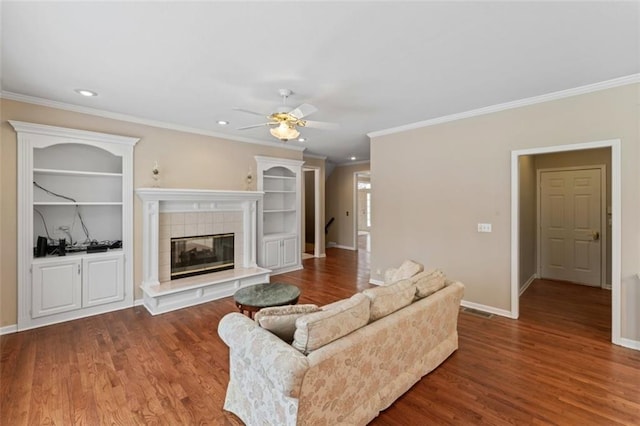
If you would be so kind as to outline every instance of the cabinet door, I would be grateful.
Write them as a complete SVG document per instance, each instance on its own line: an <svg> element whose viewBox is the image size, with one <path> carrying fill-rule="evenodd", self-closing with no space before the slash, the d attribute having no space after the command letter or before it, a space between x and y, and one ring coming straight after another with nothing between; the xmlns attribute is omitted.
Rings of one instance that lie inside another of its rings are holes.
<svg viewBox="0 0 640 426"><path fill-rule="evenodd" d="M124 267L123 254L120 253L112 256L104 256L88 257L83 259L83 288L82 299L83 307L88 307L124 300Z"/></svg>
<svg viewBox="0 0 640 426"><path fill-rule="evenodd" d="M37 264L32 264L32 309L31 316L34 318L65 312L81 308L81 287L80 272L81 264L79 259L71 259L53 263Z"/></svg>
<svg viewBox="0 0 640 426"><path fill-rule="evenodd" d="M290 266L294 265L298 263L297 237L290 238L285 238L282 242L282 266Z"/></svg>
<svg viewBox="0 0 640 426"><path fill-rule="evenodd" d="M278 268L281 265L280 260L280 252L281 240L270 240L264 242L263 246L264 248L263 253L264 263L263 267L270 269Z"/></svg>

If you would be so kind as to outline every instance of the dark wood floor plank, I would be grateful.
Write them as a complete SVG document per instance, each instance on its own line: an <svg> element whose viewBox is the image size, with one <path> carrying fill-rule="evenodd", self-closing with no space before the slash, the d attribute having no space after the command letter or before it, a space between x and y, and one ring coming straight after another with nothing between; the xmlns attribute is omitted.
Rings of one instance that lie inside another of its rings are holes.
<svg viewBox="0 0 640 426"><path fill-rule="evenodd" d="M607 290L537 279L521 297L521 318L516 321L495 316L486 318L463 312L459 317L460 348L441 366L420 381L373 421L373 425L451 424L456 425L564 424L596 425L605 424L640 425L640 352L611 345L611 293ZM226 313L237 311L231 297L198 306L156 316L139 307L0 337L0 425L60 424L192 425L201 424L238 426L243 422L222 410L228 378L228 350L217 334L217 323ZM304 260L305 270L274 276L272 280L296 284L303 290L299 303L325 304L344 298L369 287L369 255L365 250L355 251L327 249L327 258Z"/></svg>

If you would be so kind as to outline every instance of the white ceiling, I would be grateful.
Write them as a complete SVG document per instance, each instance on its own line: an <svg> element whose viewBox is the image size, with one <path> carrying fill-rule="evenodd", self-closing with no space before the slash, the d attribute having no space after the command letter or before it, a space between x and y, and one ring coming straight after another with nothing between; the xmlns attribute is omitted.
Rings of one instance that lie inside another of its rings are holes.
<svg viewBox="0 0 640 426"><path fill-rule="evenodd" d="M281 103L277 89L288 88L295 92L288 104L312 103L320 110L309 119L340 123L339 130L302 129L309 142L287 142L307 147L309 153L326 156L335 163L345 163L352 154L360 160L370 157L367 133L633 74L640 73L640 2L300 2L103 2L2 2L1 85L4 94L18 94L62 102L256 141L275 141L264 128L239 131L234 128L262 122L260 117L231 110L234 106L269 112ZM99 92L98 98L83 98L72 91L80 87ZM232 123L224 128L215 123L222 118Z"/></svg>

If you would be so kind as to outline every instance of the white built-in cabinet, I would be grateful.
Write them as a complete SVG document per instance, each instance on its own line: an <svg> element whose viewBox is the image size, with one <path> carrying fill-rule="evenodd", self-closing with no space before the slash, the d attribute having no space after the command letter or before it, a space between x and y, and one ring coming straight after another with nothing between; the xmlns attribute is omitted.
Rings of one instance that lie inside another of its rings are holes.
<svg viewBox="0 0 640 426"><path fill-rule="evenodd" d="M18 330L23 330L133 306L133 149L139 138L121 136L14 121L10 121L18 136ZM121 241L121 248L110 248L104 252L73 251L63 256L52 254L42 257L35 257L35 248L39 236L50 238L52 242L64 238L78 246L86 245L89 241L112 244Z"/></svg>
<svg viewBox="0 0 640 426"><path fill-rule="evenodd" d="M302 268L301 257L301 201L302 169L303 161L260 156L256 156L257 166L258 190L264 192L263 200L259 203L258 226L258 255L259 265L272 270L274 274L296 270Z"/></svg>

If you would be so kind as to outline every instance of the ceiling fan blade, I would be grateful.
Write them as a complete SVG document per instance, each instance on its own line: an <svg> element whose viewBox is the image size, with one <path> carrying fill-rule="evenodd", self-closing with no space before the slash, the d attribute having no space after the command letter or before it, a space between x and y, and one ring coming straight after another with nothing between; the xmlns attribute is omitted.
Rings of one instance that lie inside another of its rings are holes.
<svg viewBox="0 0 640 426"><path fill-rule="evenodd" d="M338 123L325 122L317 121L305 120L304 119L305 123L304 127L315 128L330 130L338 129L340 127Z"/></svg>
<svg viewBox="0 0 640 426"><path fill-rule="evenodd" d="M318 110L317 108L312 105L308 104L302 104L290 111L289 112L288 114L294 117L299 119L312 114Z"/></svg>
<svg viewBox="0 0 640 426"><path fill-rule="evenodd" d="M232 107L233 110L247 113L264 117L267 117L271 114L267 114L259 112L249 110L239 107Z"/></svg>
<svg viewBox="0 0 640 426"><path fill-rule="evenodd" d="M268 122L267 123L263 123L259 124L246 126L238 128L235 129L237 130L242 130L260 127L272 125L278 123Z"/></svg>

